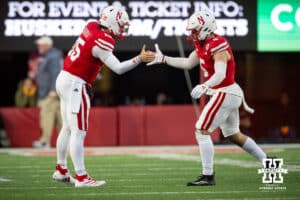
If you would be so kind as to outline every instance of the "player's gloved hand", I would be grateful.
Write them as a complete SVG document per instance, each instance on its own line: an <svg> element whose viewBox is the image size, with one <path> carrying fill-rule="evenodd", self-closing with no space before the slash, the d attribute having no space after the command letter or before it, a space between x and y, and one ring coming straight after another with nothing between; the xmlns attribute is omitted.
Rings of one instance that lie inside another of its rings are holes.
<svg viewBox="0 0 300 200"><path fill-rule="evenodd" d="M144 45L140 53L140 55L139 55L142 62L148 62L146 63L153 61L155 57L155 53L151 51L146 51L146 45Z"/></svg>
<svg viewBox="0 0 300 200"><path fill-rule="evenodd" d="M209 87L204 84L198 84L200 85L196 85L193 89L191 93L192 98L196 99L200 98L203 94L205 94L208 89L208 88Z"/></svg>
<svg viewBox="0 0 300 200"><path fill-rule="evenodd" d="M165 63L165 57L160 50L158 45L156 42L155 47L155 51L156 49L155 56L155 57L153 61L148 63L147 62L147 66L153 65L156 64Z"/></svg>

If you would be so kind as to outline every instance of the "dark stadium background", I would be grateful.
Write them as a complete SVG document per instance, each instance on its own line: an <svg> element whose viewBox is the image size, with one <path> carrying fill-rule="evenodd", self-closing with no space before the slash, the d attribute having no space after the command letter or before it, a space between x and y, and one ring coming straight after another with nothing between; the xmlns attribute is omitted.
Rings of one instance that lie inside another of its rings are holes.
<svg viewBox="0 0 300 200"><path fill-rule="evenodd" d="M280 53L235 52L235 56L237 64L237 68L236 81L245 89L246 97L249 102L257 111L256 116L259 117L255 124L258 130L259 135L256 137L263 137L272 123L278 116L274 115L274 111L279 100L279 96L282 91L286 91L290 94L291 103L295 109L295 115L291 117L296 119L299 127L300 93L300 84L299 53ZM146 97L146 104L155 104L155 99L158 92L165 92L172 98L174 104L191 104L191 102L183 71L165 66L154 66L150 67L142 65L123 76L113 75L115 105L124 105L126 96L135 97ZM1 76L0 83L1 97L0 106L14 106L14 95L19 81L27 76L27 64L28 52L0 52L0 59L1 66L0 71ZM122 60L129 58L133 55L135 55L139 52L116 52L116 55ZM192 79L193 85L197 84L198 80L199 67L195 67L190 73ZM164 52L168 55L178 55L178 52Z"/></svg>
<svg viewBox="0 0 300 200"><path fill-rule="evenodd" d="M256 42L258 33L256 20L257 10L256 8L258 1L253 1L245 3L247 1L236 0L235 2L242 6L244 17L248 19L249 33L246 37L226 37L232 43L237 66L236 81L241 85L245 92L248 103L256 109L256 113L253 117L254 134L258 138L265 138L269 129L278 116L273 112L276 110L281 92L288 92L290 99L290 104L294 111L291 115L299 131L300 119L298 115L300 108L300 80L299 51L289 52L283 52L279 51L273 52L268 51L260 52L258 51ZM154 105L156 102L156 95L161 92L167 93L171 100L170 104L191 104L191 100L183 71L173 68L165 66L154 66L148 67L142 64L140 66L124 75L119 76L112 74L112 102L105 106L113 106L126 104L128 98L140 98L145 99L146 105ZM0 81L0 89L1 93L0 104L1 107L10 107L14 106L14 95L19 81L27 76L27 59L30 54L35 48L33 42L38 37L5 37L3 34L4 24L2 19L0 29L0 72L1 76ZM175 37L165 37L161 34L156 41L152 41L145 37L130 37L119 43L120 45L116 49L115 53L121 61L132 57L138 54L143 43L147 43L149 50L154 50L154 43L158 41L163 51L166 55L179 56L178 50ZM55 37L53 41L66 53L75 37ZM189 72L191 76L192 84L195 85L199 82L199 67L196 67ZM7 1L1 1L0 12L1 19L7 18ZM187 44L185 37L181 37L185 50L185 55L189 54L192 47ZM285 45L284 41L277 41L283 46Z"/></svg>

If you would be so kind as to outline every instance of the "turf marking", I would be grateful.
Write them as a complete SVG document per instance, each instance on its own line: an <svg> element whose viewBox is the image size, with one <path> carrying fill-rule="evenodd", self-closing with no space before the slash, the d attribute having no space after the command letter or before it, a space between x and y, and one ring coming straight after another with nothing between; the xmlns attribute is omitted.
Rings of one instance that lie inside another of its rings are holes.
<svg viewBox="0 0 300 200"><path fill-rule="evenodd" d="M43 167L40 163L39 166L28 165L24 165L18 166L19 165L11 166L0 166L0 169L30 169L34 170L43 169L46 167L49 167L49 165L43 165ZM160 167L161 165L159 164L155 164L151 163L145 164L140 163L138 164L134 164L130 163L132 164L121 164L117 166L120 168L124 168L141 167ZM101 166L101 167L105 169L107 168L111 168L116 166L112 164L108 164L102 163ZM99 167L99 165L93 164L89 164L89 167Z"/></svg>
<svg viewBox="0 0 300 200"><path fill-rule="evenodd" d="M1 177L0 178L0 182L11 182L13 180L5 178Z"/></svg>
<svg viewBox="0 0 300 200"><path fill-rule="evenodd" d="M64 189L71 188L71 189L75 187L70 187L72 186L68 187L25 187L21 186L23 187L0 187L0 190L23 190L21 191L28 190L38 190L53 189Z"/></svg>
<svg viewBox="0 0 300 200"><path fill-rule="evenodd" d="M185 154L196 153L198 152L198 147L193 145L187 146L145 146L139 147L141 146L125 147L89 147L85 148L85 154L88 155L127 155L159 153L181 153ZM27 148L7 148L3 149L0 149L0 153L7 153L15 155L30 156L55 156L56 152L55 148L45 149L46 150ZM243 150L234 145L218 145L214 147L216 153L239 153L243 152ZM285 150L282 148L291 148L295 147L295 144L289 144L285 145L261 145L263 149L267 150L269 152L280 152Z"/></svg>
<svg viewBox="0 0 300 200"><path fill-rule="evenodd" d="M172 191L158 192L110 192L112 193L102 192L93 193L83 194L82 193L76 194L72 194L72 196L124 196L143 195L167 195L190 194L231 194L236 193L234 194L247 193L245 194L252 193L256 193L259 191L255 190L247 190L245 191L186 191L176 192ZM280 198L269 198L276 200ZM257 198L255 199L261 199L261 197ZM230 199L232 198L229 198L226 200ZM288 198L283 198L286 199Z"/></svg>
<svg viewBox="0 0 300 200"><path fill-rule="evenodd" d="M228 199L233 200L290 200L297 199L299 198L291 197L277 198L271 197L273 198L269 197L264 197L266 198L262 197L257 198L253 197L255 198L208 198L211 200L230 200ZM195 199L198 200L204 200L202 199Z"/></svg>
<svg viewBox="0 0 300 200"><path fill-rule="evenodd" d="M163 159L176 160L193 161L200 162L200 160L199 156L192 155L174 154L147 154L143 155L135 155L139 157L152 158L158 158ZM244 168L258 168L261 166L259 162L255 162L242 160L229 159L223 158L225 159L215 159L214 163L216 164L223 165L236 166ZM285 165L283 166L289 170L289 171L298 172L300 171L300 165Z"/></svg>

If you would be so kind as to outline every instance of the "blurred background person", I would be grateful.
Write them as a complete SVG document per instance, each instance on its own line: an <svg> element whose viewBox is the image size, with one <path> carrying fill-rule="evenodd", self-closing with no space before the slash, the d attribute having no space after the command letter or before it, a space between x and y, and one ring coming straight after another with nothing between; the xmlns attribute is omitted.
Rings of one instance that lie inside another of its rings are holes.
<svg viewBox="0 0 300 200"><path fill-rule="evenodd" d="M141 96L136 95L131 97L130 96L126 96L125 101L125 105L134 106L139 106L146 105L146 101L145 97L141 97Z"/></svg>
<svg viewBox="0 0 300 200"><path fill-rule="evenodd" d="M156 105L160 105L171 104L172 102L171 98L165 93L163 92L161 92L157 94L156 99Z"/></svg>
<svg viewBox="0 0 300 200"><path fill-rule="evenodd" d="M252 123L250 114L245 111L246 110L241 109L240 112L240 128L241 132L242 132L248 136L253 137L255 137L252 131Z"/></svg>
<svg viewBox="0 0 300 200"><path fill-rule="evenodd" d="M3 120L1 114L0 116L0 147L9 147L10 145L10 141L7 135L7 133L5 129Z"/></svg>
<svg viewBox="0 0 300 200"><path fill-rule="evenodd" d="M131 103L132 106L141 106L146 104L145 99L144 97L138 97L136 96L132 98Z"/></svg>
<svg viewBox="0 0 300 200"><path fill-rule="evenodd" d="M50 147L50 141L52 133L53 127L56 126L59 130L61 126L60 106L59 99L55 90L56 79L61 69L63 57L61 51L53 47L53 41L50 37L44 36L35 41L39 53L41 57L38 66L37 75L38 97L38 105L40 108L40 125L42 134L39 140L33 142L33 147L38 148L46 148Z"/></svg>
<svg viewBox="0 0 300 200"><path fill-rule="evenodd" d="M92 88L94 96L91 98L92 104L92 106L111 106L115 105L115 100L113 92L114 85L113 82L113 76L112 72L108 67L104 66L101 70L101 71L97 76Z"/></svg>
<svg viewBox="0 0 300 200"><path fill-rule="evenodd" d="M28 71L27 76L30 78L35 82L36 82L37 74L38 72L38 68L40 60L40 55L36 52L30 54L27 62L28 66Z"/></svg>
<svg viewBox="0 0 300 200"><path fill-rule="evenodd" d="M25 79L20 81L17 90L15 94L15 105L18 107L33 107L37 105L37 88L32 79L28 78Z"/></svg>
<svg viewBox="0 0 300 200"><path fill-rule="evenodd" d="M273 112L274 116L276 116L274 119L273 126L271 130L271 137L273 142L296 142L297 138L299 137L298 135L298 131L296 127L297 123L296 120L296 116L295 109L291 102L289 95L286 91L282 91L280 95L279 100Z"/></svg>

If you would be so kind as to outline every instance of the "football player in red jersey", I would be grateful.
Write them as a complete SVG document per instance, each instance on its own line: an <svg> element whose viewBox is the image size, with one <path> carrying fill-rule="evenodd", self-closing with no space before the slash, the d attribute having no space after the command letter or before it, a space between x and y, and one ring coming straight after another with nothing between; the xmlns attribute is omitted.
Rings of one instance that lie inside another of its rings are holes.
<svg viewBox="0 0 300 200"><path fill-rule="evenodd" d="M98 181L90 177L85 169L84 160L84 140L88 127L88 118L90 107L90 99L88 90L92 83L103 66L105 65L118 74L122 74L134 68L142 62L148 62L154 60L154 55L149 51L145 51L145 46L139 55L127 61L121 62L117 59L113 53L116 38L121 39L128 30L129 26L129 18L127 12L116 7L110 6L104 9L101 13L99 21L93 21L88 23L65 59L63 68L58 77L56 83L56 89L60 99L63 124L62 128L57 139L57 161L56 170L53 175L53 179L57 181L63 181L75 184L75 187L95 187L104 185L105 181ZM67 156L68 146L70 146L70 155L75 169L76 175L75 179L71 176L67 168Z"/></svg>
<svg viewBox="0 0 300 200"><path fill-rule="evenodd" d="M258 145L249 137L240 132L239 127L239 108L242 103L247 112L254 113L253 109L249 108L245 101L243 91L235 81L235 63L233 54L230 45L226 39L214 33L217 28L214 15L208 10L202 10L195 13L188 19L187 30L191 33L190 36L193 40L195 49L187 58L181 58L164 56L159 49L158 44L155 45L156 51L155 59L146 65L164 63L173 67L184 69L190 69L199 64L203 73L206 81L194 87L190 95L196 99L200 98L203 94L211 96L209 101L205 106L195 126L196 130L195 133L199 146L202 165L202 175L195 180L187 183L187 186L194 186L215 185L213 166L214 149L210 135L216 128L220 127L224 136L239 146L259 160L266 158L266 155Z"/></svg>

